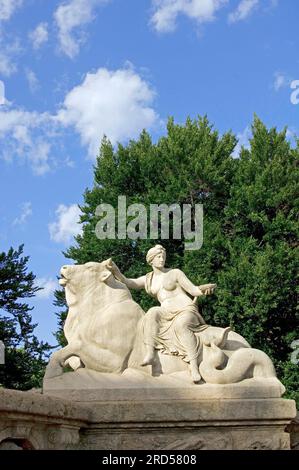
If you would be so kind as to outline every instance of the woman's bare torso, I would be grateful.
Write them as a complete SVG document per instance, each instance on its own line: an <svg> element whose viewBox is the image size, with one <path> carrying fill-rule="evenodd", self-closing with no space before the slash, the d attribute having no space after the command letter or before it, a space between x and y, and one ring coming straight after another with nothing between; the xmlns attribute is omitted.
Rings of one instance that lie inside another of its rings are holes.
<svg viewBox="0 0 299 470"><path fill-rule="evenodd" d="M183 309L187 306L192 305L192 300L182 287L180 285L177 279L177 274L175 270L170 269L160 274L154 273L152 278L151 287L152 294L157 298L163 308L170 312L174 312Z"/></svg>

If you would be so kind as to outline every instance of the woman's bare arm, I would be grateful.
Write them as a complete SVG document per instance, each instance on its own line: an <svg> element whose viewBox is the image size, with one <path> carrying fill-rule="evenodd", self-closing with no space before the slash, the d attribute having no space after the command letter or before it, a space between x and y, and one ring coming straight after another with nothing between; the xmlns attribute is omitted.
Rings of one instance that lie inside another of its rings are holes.
<svg viewBox="0 0 299 470"><path fill-rule="evenodd" d="M204 294L203 293L199 287L194 285L181 270L177 269L174 271L176 271L177 281L182 288L193 297L201 296Z"/></svg>
<svg viewBox="0 0 299 470"><path fill-rule="evenodd" d="M199 286L195 286L180 269L176 269L177 275L177 280L182 288L191 295L195 297L204 295L208 295L211 294L216 287L216 284L207 284Z"/></svg>
<svg viewBox="0 0 299 470"><path fill-rule="evenodd" d="M111 260L111 265L110 263L109 268L116 279L123 283L130 289L140 289L145 288L145 284L146 276L142 276L138 278L134 279L130 279L125 277L120 271L117 265L112 261Z"/></svg>
<svg viewBox="0 0 299 470"><path fill-rule="evenodd" d="M138 278L134 279L126 278L126 277L122 275L122 279L117 279L119 280L125 284L130 289L140 289L145 288L145 280L146 276L142 276Z"/></svg>

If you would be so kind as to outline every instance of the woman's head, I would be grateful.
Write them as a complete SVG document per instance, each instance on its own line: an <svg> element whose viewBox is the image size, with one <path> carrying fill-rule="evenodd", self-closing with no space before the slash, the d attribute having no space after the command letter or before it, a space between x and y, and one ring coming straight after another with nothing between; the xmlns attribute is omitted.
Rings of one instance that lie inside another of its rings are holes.
<svg viewBox="0 0 299 470"><path fill-rule="evenodd" d="M152 266L160 267L164 267L166 256L166 252L165 248L161 245L155 245L154 247L150 249L147 253L146 258L147 263L151 265Z"/></svg>

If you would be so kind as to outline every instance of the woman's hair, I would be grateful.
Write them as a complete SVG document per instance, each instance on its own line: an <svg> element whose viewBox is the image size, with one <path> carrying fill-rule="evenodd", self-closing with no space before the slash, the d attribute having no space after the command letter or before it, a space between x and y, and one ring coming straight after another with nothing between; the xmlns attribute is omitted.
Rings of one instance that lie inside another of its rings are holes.
<svg viewBox="0 0 299 470"><path fill-rule="evenodd" d="M147 263L151 265L153 260L155 257L156 256L162 252L162 253L166 253L166 252L165 248L161 245L155 245L153 248L149 249L147 253L146 258Z"/></svg>

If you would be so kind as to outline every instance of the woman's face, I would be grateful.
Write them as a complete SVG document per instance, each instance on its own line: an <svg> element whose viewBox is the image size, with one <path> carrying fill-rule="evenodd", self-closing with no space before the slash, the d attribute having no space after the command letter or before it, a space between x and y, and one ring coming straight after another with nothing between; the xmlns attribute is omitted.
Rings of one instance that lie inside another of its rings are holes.
<svg viewBox="0 0 299 470"><path fill-rule="evenodd" d="M162 252L162 251L156 255L152 261L152 267L161 268L163 268L165 264L166 256L165 252Z"/></svg>

